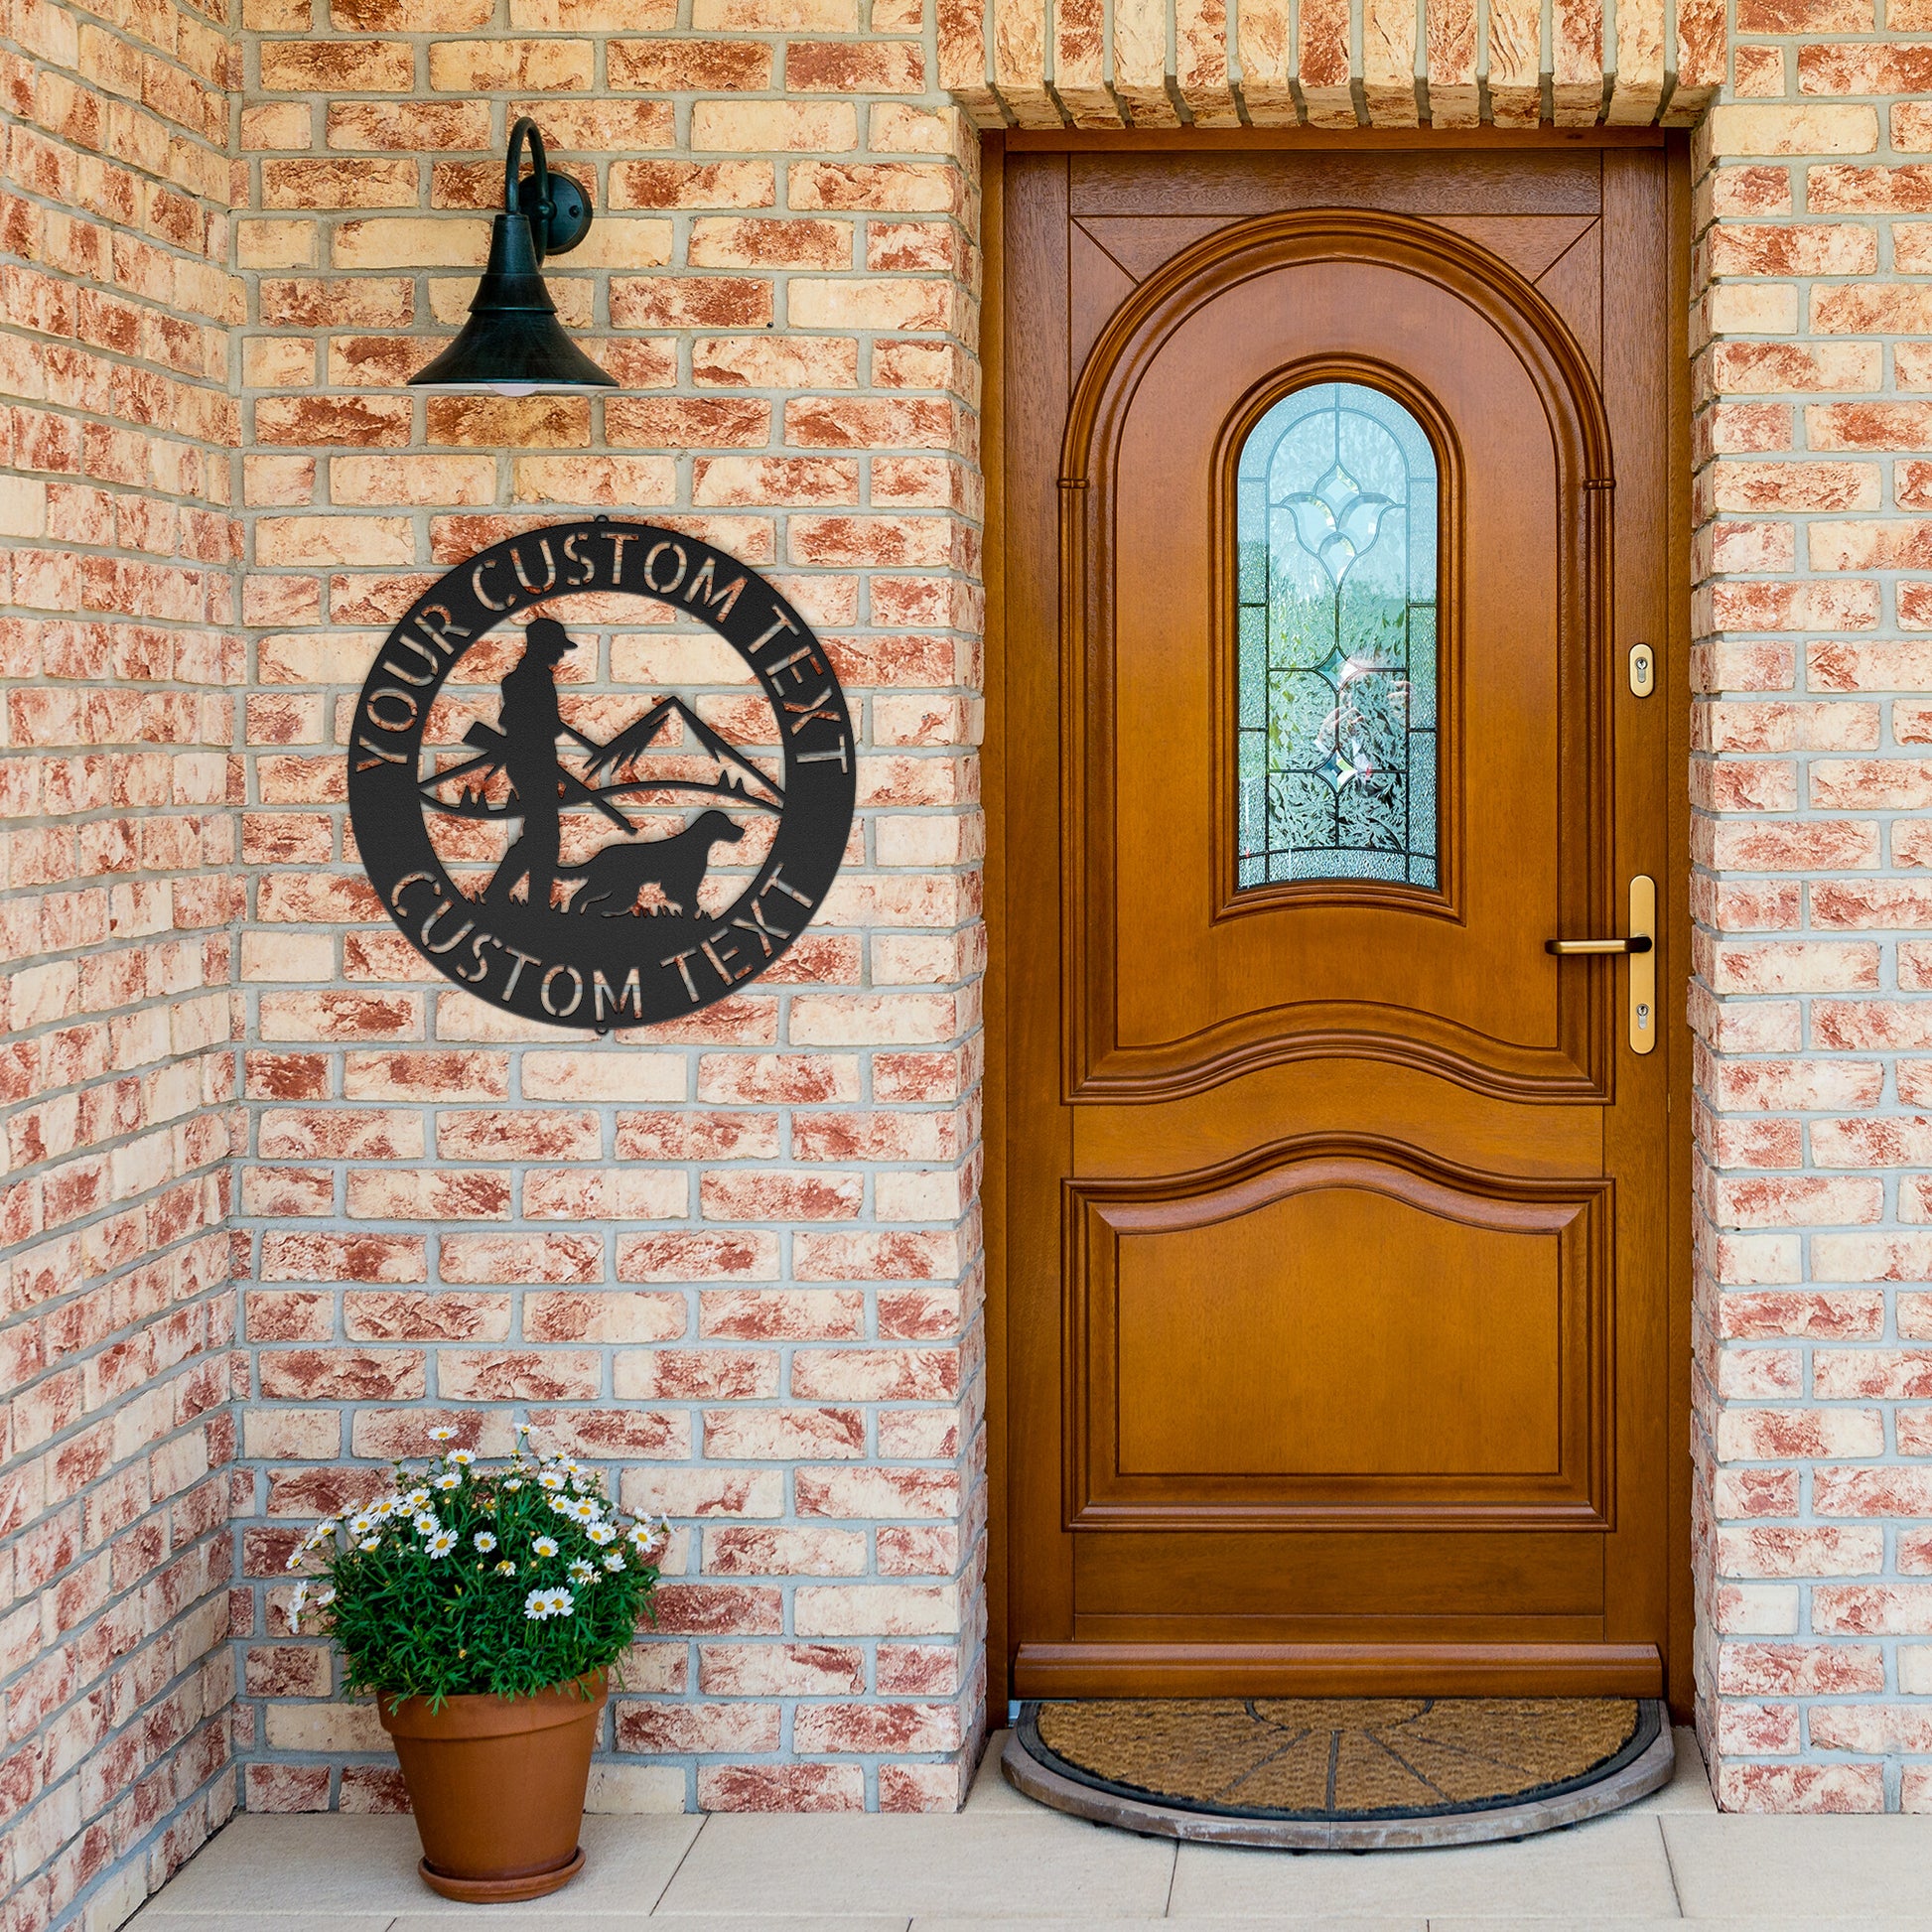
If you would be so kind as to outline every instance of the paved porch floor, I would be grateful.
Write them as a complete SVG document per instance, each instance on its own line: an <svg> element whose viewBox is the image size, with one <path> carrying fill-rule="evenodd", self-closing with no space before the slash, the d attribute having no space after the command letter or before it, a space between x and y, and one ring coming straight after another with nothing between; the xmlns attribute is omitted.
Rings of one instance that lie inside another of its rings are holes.
<svg viewBox="0 0 1932 1932"><path fill-rule="evenodd" d="M1690 1920L1720 1932L1866 1925L1932 1931L1932 1817L1778 1817L1718 1815L1690 1732L1680 1729L1678 1771L1670 1788L1613 1817L1518 1843L1443 1851L1300 1855L1181 1846L1130 1836L1038 1809L1000 1780L996 1737L961 1816L760 1815L603 1817L586 1821L587 1870L561 1894L527 1905L480 1908L449 1903L426 1891L413 1869L419 1849L408 1818L243 1815L217 1836L131 1923L148 1932L433 1932L466 1911L495 1932L970 1932L989 1921L1028 1919L1028 1932L1155 1932L1149 1921L1182 1921L1182 1932L1632 1932Z"/></svg>

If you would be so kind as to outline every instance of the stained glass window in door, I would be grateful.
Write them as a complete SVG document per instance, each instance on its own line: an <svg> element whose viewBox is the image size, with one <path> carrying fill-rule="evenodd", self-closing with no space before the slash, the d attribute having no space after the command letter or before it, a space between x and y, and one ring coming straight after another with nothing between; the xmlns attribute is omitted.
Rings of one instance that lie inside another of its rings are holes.
<svg viewBox="0 0 1932 1932"><path fill-rule="evenodd" d="M1432 444L1416 417L1395 398L1364 384L1328 381L1293 391L1256 422L1241 450L1237 475L1238 614L1238 887L1315 880L1380 880L1433 888L1438 884L1438 470Z"/></svg>

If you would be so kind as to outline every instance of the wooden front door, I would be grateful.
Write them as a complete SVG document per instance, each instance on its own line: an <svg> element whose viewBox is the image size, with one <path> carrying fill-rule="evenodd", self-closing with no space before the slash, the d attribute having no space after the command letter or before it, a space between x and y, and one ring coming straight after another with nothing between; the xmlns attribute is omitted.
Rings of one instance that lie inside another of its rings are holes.
<svg viewBox="0 0 1932 1932"><path fill-rule="evenodd" d="M1688 1427L1673 1346L1671 1075L1687 1043L1670 747L1686 674L1673 615L1671 160L1661 146L1507 151L1008 153L1004 174L1004 679L996 714L1003 773L1009 1607L1014 1694L1662 1692ZM1655 932L1650 952L1554 955L1545 942L1629 939L1633 919Z"/></svg>

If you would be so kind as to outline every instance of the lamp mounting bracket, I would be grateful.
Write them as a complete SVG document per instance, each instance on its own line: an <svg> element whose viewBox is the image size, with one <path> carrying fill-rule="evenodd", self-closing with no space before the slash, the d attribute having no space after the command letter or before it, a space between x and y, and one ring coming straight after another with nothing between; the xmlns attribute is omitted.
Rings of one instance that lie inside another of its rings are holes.
<svg viewBox="0 0 1932 1932"><path fill-rule="evenodd" d="M541 133L529 117L520 117L511 128L505 174L505 206L507 211L526 215L539 260L569 251L582 242L593 220L590 203L579 184L567 175L550 172ZM520 175L520 149L527 138L534 170L529 176Z"/></svg>

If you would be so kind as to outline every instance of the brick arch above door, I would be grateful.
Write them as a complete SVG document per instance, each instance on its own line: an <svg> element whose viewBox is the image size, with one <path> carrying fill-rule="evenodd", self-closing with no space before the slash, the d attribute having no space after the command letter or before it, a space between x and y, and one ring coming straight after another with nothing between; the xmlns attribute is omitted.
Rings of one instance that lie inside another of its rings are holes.
<svg viewBox="0 0 1932 1932"><path fill-rule="evenodd" d="M1611 19L1599 0L1248 0L1233 10L1222 0L939 0L939 79L981 126L1115 128L1376 127L1690 126L1698 121L1725 78L1725 0L1620 0Z"/></svg>

